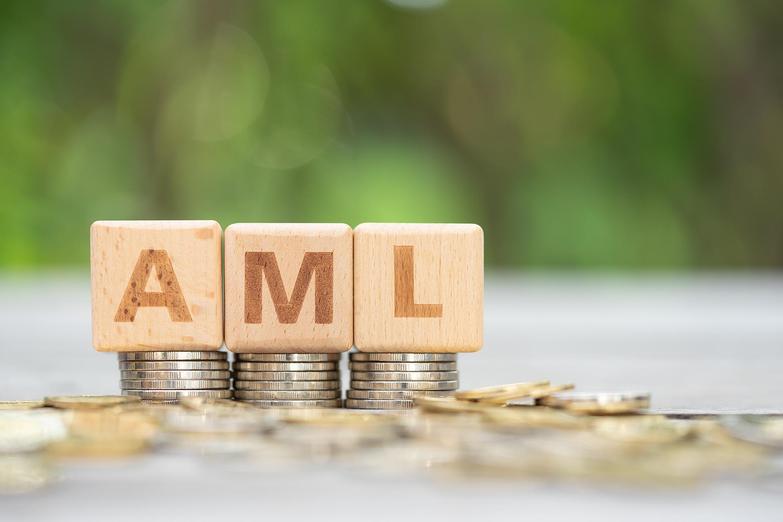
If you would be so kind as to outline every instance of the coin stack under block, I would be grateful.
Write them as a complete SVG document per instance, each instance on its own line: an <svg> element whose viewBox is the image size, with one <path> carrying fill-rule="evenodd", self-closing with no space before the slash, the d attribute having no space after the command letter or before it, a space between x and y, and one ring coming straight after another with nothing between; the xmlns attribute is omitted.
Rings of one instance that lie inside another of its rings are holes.
<svg viewBox="0 0 783 522"><path fill-rule="evenodd" d="M342 406L339 367L340 353L236 353L233 365L234 395L237 400L250 403L262 408L333 408Z"/></svg>
<svg viewBox="0 0 783 522"><path fill-rule="evenodd" d="M349 366L351 374L350 388L347 392L346 407L357 409L408 409L414 406L413 398L418 395L441 396L450 394L459 387L456 353L371 353L355 352L350 354Z"/></svg>
<svg viewBox="0 0 783 522"><path fill-rule="evenodd" d="M122 394L137 396L146 401L165 402L174 402L183 397L231 398L229 365L226 352L210 351L159 351L157 352L127 352L118 354Z"/></svg>

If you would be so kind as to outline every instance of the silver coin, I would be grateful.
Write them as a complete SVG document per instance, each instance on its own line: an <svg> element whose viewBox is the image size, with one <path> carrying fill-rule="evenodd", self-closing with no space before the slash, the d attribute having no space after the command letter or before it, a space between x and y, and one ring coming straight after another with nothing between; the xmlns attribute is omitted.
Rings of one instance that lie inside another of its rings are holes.
<svg viewBox="0 0 783 522"><path fill-rule="evenodd" d="M150 352L126 352L118 354L119 361L188 361L211 360L227 360L227 352L219 351L152 351Z"/></svg>
<svg viewBox="0 0 783 522"><path fill-rule="evenodd" d="M184 397L197 397L220 398L227 399L232 397L232 390L222 389L218 390L128 390L123 390L122 395L139 396L142 400L165 401L172 401Z"/></svg>
<svg viewBox="0 0 783 522"><path fill-rule="evenodd" d="M177 390L200 389L204 390L211 389L228 389L230 386L230 380L204 380L200 379L186 380L134 380L129 379L120 381L121 389L126 390Z"/></svg>
<svg viewBox="0 0 783 522"><path fill-rule="evenodd" d="M391 381L445 381L458 379L458 371L436 372L367 372L351 371L351 378L355 380L368 380Z"/></svg>
<svg viewBox="0 0 783 522"><path fill-rule="evenodd" d="M340 408L342 405L342 399L335 399L331 400L247 400L241 401L262 408L286 408L290 409L307 408Z"/></svg>
<svg viewBox="0 0 783 522"><path fill-rule="evenodd" d="M350 355L350 360L360 362L453 362L457 362L457 354L453 353L383 353L361 352L352 352Z"/></svg>
<svg viewBox="0 0 783 522"><path fill-rule="evenodd" d="M411 400L417 396L446 397L451 395L450 391L414 390L355 390L351 389L346 392L349 399L376 400L403 399L407 399Z"/></svg>
<svg viewBox="0 0 783 522"><path fill-rule="evenodd" d="M257 391L235 390L234 397L240 400L312 400L341 399L341 390L303 391Z"/></svg>
<svg viewBox="0 0 783 522"><path fill-rule="evenodd" d="M234 380L234 389L240 390L277 391L307 391L330 390L339 390L341 386L340 380L306 381L252 381Z"/></svg>
<svg viewBox="0 0 783 522"><path fill-rule="evenodd" d="M280 372L309 371L335 371L339 370L339 364L335 362L317 362L313 363L307 362L251 362L235 361L232 369L242 371L263 371Z"/></svg>
<svg viewBox="0 0 783 522"><path fill-rule="evenodd" d="M351 389L364 390L417 390L450 391L457 390L459 386L459 382L457 379L448 381L371 381L351 380L350 385Z"/></svg>
<svg viewBox="0 0 783 522"><path fill-rule="evenodd" d="M410 409L414 407L414 401L409 399L382 400L345 399L345 407L352 409Z"/></svg>
<svg viewBox="0 0 783 522"><path fill-rule="evenodd" d="M234 371L234 378L238 380L257 381L308 381L331 380L335 380L340 378L338 371L298 372L272 372Z"/></svg>
<svg viewBox="0 0 783 522"><path fill-rule="evenodd" d="M235 360L242 361L267 362L336 362L340 360L342 353L234 353Z"/></svg>
<svg viewBox="0 0 783 522"><path fill-rule="evenodd" d="M230 372L226 370L219 371L219 370L212 371L208 370L204 371L191 371L187 370L179 371L146 371L124 370L120 372L122 380L133 380L137 379L150 380L165 380L204 379L230 379Z"/></svg>
<svg viewBox="0 0 783 522"><path fill-rule="evenodd" d="M228 361L157 361L153 362L145 361L124 361L119 363L119 370L150 371L172 371L193 370L197 371L220 370L229 370L229 365Z"/></svg>
<svg viewBox="0 0 783 522"><path fill-rule="evenodd" d="M349 362L349 368L354 371L387 372L416 372L429 371L427 372L453 371L457 370L457 362L428 362L406 363L380 362Z"/></svg>

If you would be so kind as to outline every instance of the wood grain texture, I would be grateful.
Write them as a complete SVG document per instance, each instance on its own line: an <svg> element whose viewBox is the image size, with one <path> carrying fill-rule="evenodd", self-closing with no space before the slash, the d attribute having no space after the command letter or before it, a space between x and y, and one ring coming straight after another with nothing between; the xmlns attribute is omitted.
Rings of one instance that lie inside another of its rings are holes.
<svg viewBox="0 0 783 522"><path fill-rule="evenodd" d="M240 353L342 352L350 349L353 343L353 245L351 227L343 224L233 224L226 229L225 237L226 289L225 320L226 344L230 350Z"/></svg>
<svg viewBox="0 0 783 522"><path fill-rule="evenodd" d="M476 224L383 224L365 223L354 229L354 340L358 350L370 352L472 352L480 349L483 341L483 230Z"/></svg>
<svg viewBox="0 0 783 522"><path fill-rule="evenodd" d="M91 226L91 263L93 343L98 351L120 352L193 349L219 350L223 342L222 279L221 256L221 227L216 221L98 221Z"/></svg>

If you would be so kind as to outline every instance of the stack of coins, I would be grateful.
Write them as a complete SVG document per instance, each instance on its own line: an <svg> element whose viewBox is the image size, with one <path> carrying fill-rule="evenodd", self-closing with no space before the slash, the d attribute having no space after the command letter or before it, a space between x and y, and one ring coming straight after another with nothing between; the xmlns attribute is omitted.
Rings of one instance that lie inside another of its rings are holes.
<svg viewBox="0 0 783 522"><path fill-rule="evenodd" d="M146 401L165 402L176 402L179 398L190 397L231 398L230 373L226 352L210 351L158 351L154 352L127 352L118 354L122 394L137 396Z"/></svg>
<svg viewBox="0 0 783 522"><path fill-rule="evenodd" d="M345 407L359 409L405 409L414 407L413 398L418 395L439 396L447 395L458 388L457 355L452 353L375 353L355 352L350 354L349 366L351 373L350 388L347 392Z"/></svg>
<svg viewBox="0 0 783 522"><path fill-rule="evenodd" d="M341 353L236 353L233 365L234 396L238 400L266 408L333 408L342 407L339 365Z"/></svg>

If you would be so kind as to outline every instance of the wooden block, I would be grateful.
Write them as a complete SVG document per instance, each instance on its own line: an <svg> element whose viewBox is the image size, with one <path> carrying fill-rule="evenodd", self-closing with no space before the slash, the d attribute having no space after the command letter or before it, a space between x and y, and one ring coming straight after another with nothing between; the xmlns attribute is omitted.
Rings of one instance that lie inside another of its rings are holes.
<svg viewBox="0 0 783 522"><path fill-rule="evenodd" d="M359 225L354 231L354 336L356 347L362 352L471 352L481 349L483 337L483 231L477 224L367 224Z"/></svg>
<svg viewBox="0 0 783 522"><path fill-rule="evenodd" d="M221 255L221 227L216 221L98 221L91 226L91 253L93 344L98 351L120 352L188 349L219 350L223 341Z"/></svg>
<svg viewBox="0 0 783 522"><path fill-rule="evenodd" d="M226 344L230 350L241 353L340 352L350 349L353 343L353 248L351 227L343 224L233 224L226 229L225 239L226 285Z"/></svg>

